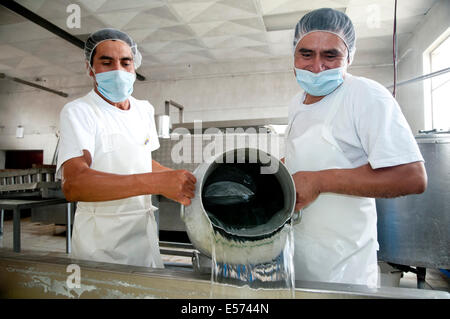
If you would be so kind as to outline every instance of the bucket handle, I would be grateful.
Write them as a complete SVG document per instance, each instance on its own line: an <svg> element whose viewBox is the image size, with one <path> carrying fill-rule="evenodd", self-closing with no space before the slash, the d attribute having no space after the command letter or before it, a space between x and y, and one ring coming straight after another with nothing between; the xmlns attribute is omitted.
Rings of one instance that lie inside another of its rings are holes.
<svg viewBox="0 0 450 319"><path fill-rule="evenodd" d="M180 212L180 216L183 221L184 221L185 215L185 206L181 204L180 207L181 205Z"/></svg>
<svg viewBox="0 0 450 319"><path fill-rule="evenodd" d="M292 216L292 219L293 225L299 224L301 222L302 216L302 210L298 210L297 212L296 210Z"/></svg>

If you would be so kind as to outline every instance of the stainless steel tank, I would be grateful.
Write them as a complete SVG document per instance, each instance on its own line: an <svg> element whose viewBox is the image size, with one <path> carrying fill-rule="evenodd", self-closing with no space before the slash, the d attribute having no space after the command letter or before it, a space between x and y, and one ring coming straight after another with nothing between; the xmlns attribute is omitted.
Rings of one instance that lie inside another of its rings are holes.
<svg viewBox="0 0 450 319"><path fill-rule="evenodd" d="M431 268L437 268L450 269L450 134L419 134L416 139L425 161L425 165L428 177L428 186L424 194L410 195L392 199L376 199L378 218L378 240L380 245L378 260L404 265Z"/></svg>

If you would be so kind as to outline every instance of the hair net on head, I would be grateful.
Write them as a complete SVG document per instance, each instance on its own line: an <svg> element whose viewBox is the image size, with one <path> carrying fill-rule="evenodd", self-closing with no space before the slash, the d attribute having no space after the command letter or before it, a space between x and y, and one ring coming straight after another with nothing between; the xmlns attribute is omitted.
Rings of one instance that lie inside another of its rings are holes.
<svg viewBox="0 0 450 319"><path fill-rule="evenodd" d="M142 61L142 57L140 53L137 48L137 45L130 36L123 32L112 28L104 28L106 29L101 29L91 34L87 40L86 40L84 49L86 60L92 68L91 62L92 62L93 53L97 45L104 41L109 40L119 40L124 42L130 46L133 55L134 65L136 70L140 66Z"/></svg>
<svg viewBox="0 0 450 319"><path fill-rule="evenodd" d="M321 31L333 33L341 38L347 47L349 55L348 60L349 64L351 63L356 49L355 45L356 39L354 27L350 19L345 13L329 8L322 8L310 12L303 16L297 24L296 26L293 44L294 52L299 41L308 34L315 31Z"/></svg>

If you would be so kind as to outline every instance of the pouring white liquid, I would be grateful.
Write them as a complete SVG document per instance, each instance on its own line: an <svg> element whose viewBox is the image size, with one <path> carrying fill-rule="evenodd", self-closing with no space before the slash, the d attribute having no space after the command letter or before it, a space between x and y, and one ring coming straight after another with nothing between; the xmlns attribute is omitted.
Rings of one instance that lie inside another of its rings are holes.
<svg viewBox="0 0 450 319"><path fill-rule="evenodd" d="M229 256L230 252L226 247L229 243L224 242L220 233L215 230L211 240L212 253L211 270L211 285L210 298L222 298L227 295L233 290L233 296L246 299L265 298L295 298L295 278L293 260L294 249L292 224L287 224L279 231L287 234L284 238L284 247L279 255L272 260L260 263L236 264L225 262L228 260L244 259L243 257ZM245 244L236 239L234 244L236 247ZM278 250L278 244L272 243L272 248ZM245 253L246 249L242 249L240 253ZM270 243L264 244L270 246Z"/></svg>

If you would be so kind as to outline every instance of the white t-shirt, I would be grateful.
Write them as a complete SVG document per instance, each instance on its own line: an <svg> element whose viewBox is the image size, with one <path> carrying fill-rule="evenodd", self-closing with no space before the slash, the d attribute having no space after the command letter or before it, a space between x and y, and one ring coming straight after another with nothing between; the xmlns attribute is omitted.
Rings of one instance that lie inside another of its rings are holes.
<svg viewBox="0 0 450 319"><path fill-rule="evenodd" d="M154 117L154 108L147 100L138 100L129 96L130 106L129 110L122 110L108 103L104 100L93 90L85 96L70 102L65 105L60 114L60 136L58 157L57 164L57 178L61 179L61 167L64 162L72 158L82 156L84 150L90 151L92 159L92 165L94 164L96 151L100 149L101 139L101 130L98 120L98 116L93 108L87 101L88 97L97 105L104 119L123 134L127 134L137 141L142 140L143 144L148 137L149 149L150 152L156 150L160 146L156 129Z"/></svg>
<svg viewBox="0 0 450 319"><path fill-rule="evenodd" d="M337 113L331 123L332 127L332 133L344 154L355 168L369 163L373 169L394 166L424 160L409 126L397 102L386 88L376 82L366 78L353 76L347 73L343 86L347 86L347 92ZM303 134L310 126L324 121L328 111L329 101L333 99L337 90L317 102L309 105L303 104L306 93L302 92L293 97L287 114L290 122L299 111L292 125L290 134L292 138Z"/></svg>

